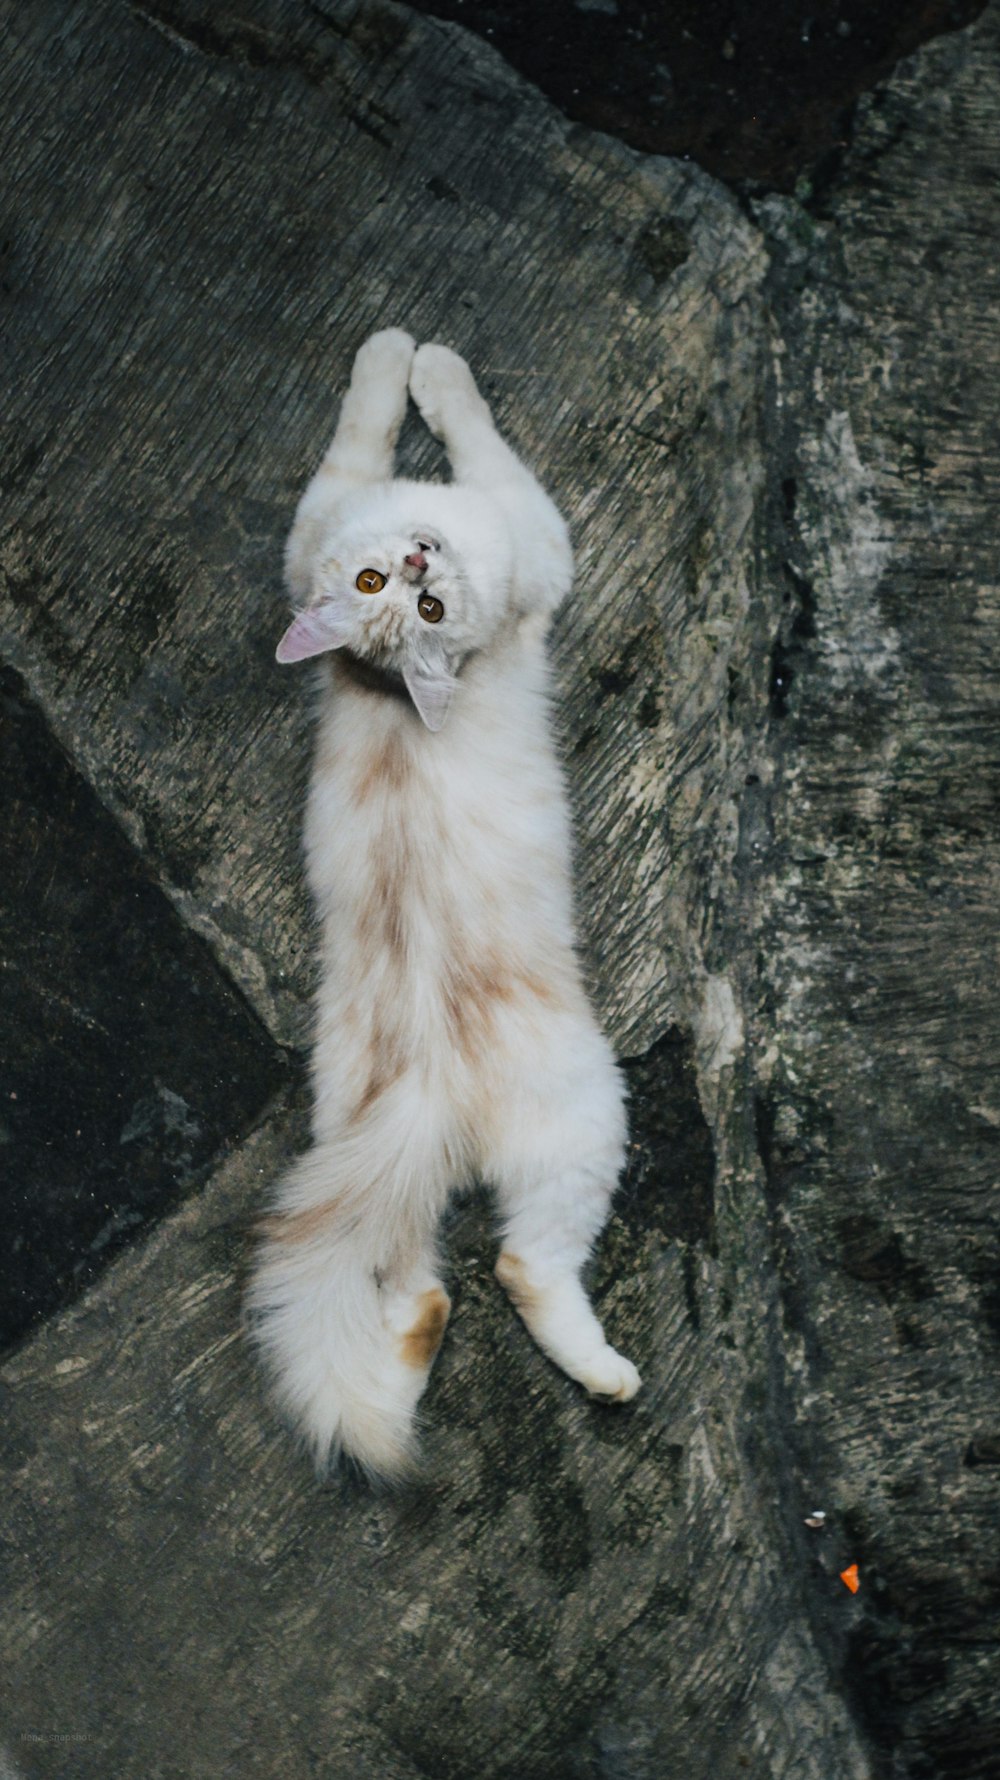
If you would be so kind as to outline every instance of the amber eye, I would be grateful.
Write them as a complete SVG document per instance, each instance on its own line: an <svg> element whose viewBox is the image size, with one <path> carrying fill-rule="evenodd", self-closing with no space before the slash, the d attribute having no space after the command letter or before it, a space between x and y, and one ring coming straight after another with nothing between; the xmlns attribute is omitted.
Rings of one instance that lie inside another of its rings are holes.
<svg viewBox="0 0 1000 1780"><path fill-rule="evenodd" d="M365 594L376 594L386 586L386 577L376 570L368 568L361 571L356 580L355 584L358 590Z"/></svg>
<svg viewBox="0 0 1000 1780"><path fill-rule="evenodd" d="M432 624L438 623L444 617L444 606L439 599L426 593L420 596L417 603L418 612L425 621Z"/></svg>

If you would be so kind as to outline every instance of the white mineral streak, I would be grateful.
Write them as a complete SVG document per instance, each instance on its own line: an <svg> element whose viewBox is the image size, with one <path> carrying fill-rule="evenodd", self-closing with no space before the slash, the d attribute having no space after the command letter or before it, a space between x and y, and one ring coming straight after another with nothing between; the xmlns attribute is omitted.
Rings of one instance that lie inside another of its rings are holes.
<svg viewBox="0 0 1000 1780"><path fill-rule="evenodd" d="M811 557L810 570L814 578L821 648L828 661L832 685L841 688L883 676L897 660L900 646L896 631L887 624L878 601L878 589L893 552L892 524L876 503L874 476L860 459L849 413L838 409L828 415L821 431L802 442L802 452L810 472L810 497L802 514L801 531Z"/></svg>
<svg viewBox="0 0 1000 1780"><path fill-rule="evenodd" d="M744 1040L744 1024L730 981L723 974L708 974L704 980L701 1004L696 1019L695 1030L699 1063L702 1073L717 1078L721 1071L733 1065L742 1052Z"/></svg>

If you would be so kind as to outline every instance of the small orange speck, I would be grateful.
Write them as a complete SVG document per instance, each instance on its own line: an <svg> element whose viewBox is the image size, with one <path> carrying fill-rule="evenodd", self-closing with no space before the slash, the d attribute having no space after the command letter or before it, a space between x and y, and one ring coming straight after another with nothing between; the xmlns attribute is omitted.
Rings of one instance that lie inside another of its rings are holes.
<svg viewBox="0 0 1000 1780"><path fill-rule="evenodd" d="M857 1593L860 1585L859 1580L857 1563L853 1563L840 1574L840 1579L850 1591L853 1594Z"/></svg>

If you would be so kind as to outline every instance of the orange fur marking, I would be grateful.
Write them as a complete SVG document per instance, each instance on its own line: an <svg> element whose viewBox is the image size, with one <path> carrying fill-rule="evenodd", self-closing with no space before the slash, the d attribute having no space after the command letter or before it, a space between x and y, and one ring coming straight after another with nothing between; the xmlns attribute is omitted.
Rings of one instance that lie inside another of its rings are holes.
<svg viewBox="0 0 1000 1780"><path fill-rule="evenodd" d="M296 1212L280 1212L259 1220L255 1227L257 1235L263 1239L281 1243L294 1243L307 1242L323 1232L331 1221L335 1220L342 1209L339 1201L334 1200Z"/></svg>
<svg viewBox="0 0 1000 1780"><path fill-rule="evenodd" d="M362 805L375 791L400 792L406 787L410 777L410 758L403 738L398 729L392 729L384 739L381 745L370 754L364 771L358 781L353 794L355 804Z"/></svg>
<svg viewBox="0 0 1000 1780"><path fill-rule="evenodd" d="M479 964L469 956L459 954L458 962L446 967L442 983L442 994L445 1013L452 1037L457 1047L471 1058L478 1053L487 1037L492 1021L493 1001L509 999L509 984L484 964Z"/></svg>
<svg viewBox="0 0 1000 1780"><path fill-rule="evenodd" d="M371 1033L368 1042L368 1077L360 1096L349 1116L349 1122L353 1124L362 1118L369 1109L405 1072L407 1061L400 1032L385 1008L385 994L381 991L373 1009Z"/></svg>
<svg viewBox="0 0 1000 1780"><path fill-rule="evenodd" d="M454 959L446 966L442 984L442 996L446 1016L455 1044L473 1061L490 1038L496 1004L511 1005L521 993L553 1007L559 1006L559 998L549 985L537 974L515 967L511 968L494 955L476 958L470 951L456 950Z"/></svg>
<svg viewBox="0 0 1000 1780"><path fill-rule="evenodd" d="M495 1266L495 1274L517 1310L527 1320L541 1309L541 1293L531 1284L525 1263L520 1257L509 1252L501 1252Z"/></svg>
<svg viewBox="0 0 1000 1780"><path fill-rule="evenodd" d="M371 854L372 877L369 896L359 915L357 929L358 943L364 953L373 959L385 950L395 964L400 965L405 961L407 946L407 931L404 913L404 895L416 884L416 864L404 832L393 826L386 826L373 844Z"/></svg>
<svg viewBox="0 0 1000 1780"><path fill-rule="evenodd" d="M372 1063L368 1079L360 1097L350 1113L350 1123L358 1122L384 1093L400 1078L404 1071L404 1065L401 1059L393 1055L389 1047L377 1046L373 1037L372 1048Z"/></svg>
<svg viewBox="0 0 1000 1780"><path fill-rule="evenodd" d="M529 972L518 972L516 978L532 996L550 1006L556 1006L560 1005L560 999L551 986L536 974Z"/></svg>
<svg viewBox="0 0 1000 1780"><path fill-rule="evenodd" d="M439 1349L450 1312L450 1300L441 1288L433 1288L421 1294L418 1302L421 1306L417 1320L403 1336L400 1343L400 1352L404 1363L421 1370L428 1368Z"/></svg>

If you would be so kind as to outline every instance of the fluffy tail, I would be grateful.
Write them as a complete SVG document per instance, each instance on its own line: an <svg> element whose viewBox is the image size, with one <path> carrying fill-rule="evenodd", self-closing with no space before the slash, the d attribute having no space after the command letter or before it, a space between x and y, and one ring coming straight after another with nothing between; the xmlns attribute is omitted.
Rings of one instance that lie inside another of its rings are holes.
<svg viewBox="0 0 1000 1780"><path fill-rule="evenodd" d="M320 1143L299 1160L279 1187L272 1213L264 1222L248 1298L252 1330L270 1376L277 1402L308 1445L320 1470L343 1451L378 1478L399 1479L414 1467L414 1415L447 1321L451 1304L437 1275L433 1238L442 1203L442 1192L425 1167L416 1171L412 1144L374 1173L370 1150L363 1165L368 1180L358 1185L358 1147Z"/></svg>

